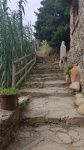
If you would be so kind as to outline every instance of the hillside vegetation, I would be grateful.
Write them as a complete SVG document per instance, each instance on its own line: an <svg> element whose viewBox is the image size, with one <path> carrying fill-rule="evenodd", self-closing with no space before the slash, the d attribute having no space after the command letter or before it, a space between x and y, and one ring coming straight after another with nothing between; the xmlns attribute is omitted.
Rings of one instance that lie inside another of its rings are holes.
<svg viewBox="0 0 84 150"><path fill-rule="evenodd" d="M52 50L52 49L48 44L44 44L40 47L39 48L37 52L37 55L42 57L46 57Z"/></svg>

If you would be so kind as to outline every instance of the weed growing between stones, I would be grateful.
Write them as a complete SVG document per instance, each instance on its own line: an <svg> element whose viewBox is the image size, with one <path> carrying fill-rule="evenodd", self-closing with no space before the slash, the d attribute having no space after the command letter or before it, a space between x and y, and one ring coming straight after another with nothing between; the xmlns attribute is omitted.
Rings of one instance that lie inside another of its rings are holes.
<svg viewBox="0 0 84 150"><path fill-rule="evenodd" d="M83 98L84 96L84 91L82 91L81 94L83 94Z"/></svg>
<svg viewBox="0 0 84 150"><path fill-rule="evenodd" d="M26 100L25 102L24 100L21 104L21 108L24 110L26 110L27 104Z"/></svg>
<svg viewBox="0 0 84 150"><path fill-rule="evenodd" d="M63 128L68 130L69 129L69 125L67 124L63 124L62 127Z"/></svg>

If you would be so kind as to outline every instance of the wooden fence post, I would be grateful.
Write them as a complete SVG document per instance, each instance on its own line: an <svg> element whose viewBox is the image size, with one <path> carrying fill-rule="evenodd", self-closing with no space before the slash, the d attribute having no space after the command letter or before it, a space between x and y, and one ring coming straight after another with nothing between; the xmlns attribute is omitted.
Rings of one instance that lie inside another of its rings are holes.
<svg viewBox="0 0 84 150"><path fill-rule="evenodd" d="M36 45L34 40L34 52L35 62L36 64Z"/></svg>
<svg viewBox="0 0 84 150"><path fill-rule="evenodd" d="M26 82L27 76L27 75L30 71L34 65L35 63L35 52L34 54L26 55L20 58L13 62L12 75L12 87L16 87L21 83L24 78ZM19 71L16 69L17 63L21 62L23 59L25 66L20 69L19 70ZM17 80L19 79L17 78L20 73L24 72L23 73L25 74L21 77L20 78L18 82Z"/></svg>
<svg viewBox="0 0 84 150"><path fill-rule="evenodd" d="M12 76L12 87L15 87L16 83L16 75L15 77L16 73L16 63L13 63Z"/></svg>
<svg viewBox="0 0 84 150"><path fill-rule="evenodd" d="M25 57L25 67L27 64L27 57ZM27 71L27 66L25 69L25 74ZM27 80L27 76L25 76L25 82ZM26 56L26 55L25 54L25 56Z"/></svg>

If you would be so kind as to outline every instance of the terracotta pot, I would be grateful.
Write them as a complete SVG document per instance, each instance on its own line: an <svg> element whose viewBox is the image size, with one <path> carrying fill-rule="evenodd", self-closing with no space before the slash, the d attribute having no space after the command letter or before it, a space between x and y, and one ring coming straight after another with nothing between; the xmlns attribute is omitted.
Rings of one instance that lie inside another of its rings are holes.
<svg viewBox="0 0 84 150"><path fill-rule="evenodd" d="M8 110L14 110L18 105L18 95L0 95L1 103L1 109Z"/></svg>

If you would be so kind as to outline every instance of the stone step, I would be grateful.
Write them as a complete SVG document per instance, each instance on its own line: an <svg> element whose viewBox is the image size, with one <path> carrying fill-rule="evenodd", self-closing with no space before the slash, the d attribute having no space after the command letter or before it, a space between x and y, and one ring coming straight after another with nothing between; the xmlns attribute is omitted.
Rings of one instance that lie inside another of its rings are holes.
<svg viewBox="0 0 84 150"><path fill-rule="evenodd" d="M53 74L32 74L32 77L55 77L57 75L55 74L51 73Z"/></svg>
<svg viewBox="0 0 84 150"><path fill-rule="evenodd" d="M58 66L47 66L49 67L45 66L36 66L33 68L40 70L48 69L46 70L50 69L48 70L53 69L60 69L60 67Z"/></svg>
<svg viewBox="0 0 84 150"><path fill-rule="evenodd" d="M56 73L54 72L50 73L34 73L33 72L32 77L59 77L64 75L65 77L65 73L57 72Z"/></svg>
<svg viewBox="0 0 84 150"><path fill-rule="evenodd" d="M43 125L34 127L25 125L23 125L19 127L19 131L17 132L16 137L12 142L8 148L8 150L69 150L83 150L84 148L84 128L82 127L68 127L67 125L63 126L62 126L51 124L47 125Z"/></svg>
<svg viewBox="0 0 84 150"><path fill-rule="evenodd" d="M36 63L36 66L39 67L51 67L54 66L50 63ZM57 64L56 66L58 66Z"/></svg>
<svg viewBox="0 0 84 150"><path fill-rule="evenodd" d="M26 112L23 113L23 121L29 125L34 125L49 124L53 123L54 124L65 124L67 126L71 126L84 125L84 117L83 115L79 115L76 109L73 104L74 98L72 97L62 97L56 96L58 97L52 96L48 97L42 98L36 98L32 99L32 100L29 104L27 108Z"/></svg>
<svg viewBox="0 0 84 150"><path fill-rule="evenodd" d="M43 69L45 70L38 70L40 69L36 70L37 69L33 70L33 73L44 74L50 73L48 74L53 73L63 73L63 70L61 69L49 69L51 70L47 69L49 70Z"/></svg>
<svg viewBox="0 0 84 150"><path fill-rule="evenodd" d="M49 82L49 80L45 82L46 81L42 82L42 81L37 82L39 81L34 82L36 81L28 82L27 83L26 81L25 86L30 88L35 87L36 88L37 87L41 88L48 87L59 87L57 86L61 87L65 87L66 86L66 82L61 80L62 81L53 79L52 81L50 80Z"/></svg>
<svg viewBox="0 0 84 150"><path fill-rule="evenodd" d="M30 80L32 82L36 82L34 81L41 82L48 81L61 80L65 80L65 76L62 76L58 77L60 76L50 77L39 77L41 76L37 77L39 76L35 77L32 76Z"/></svg>
<svg viewBox="0 0 84 150"><path fill-rule="evenodd" d="M55 67L48 67L50 68L44 67L39 67L35 66L34 69L37 70L43 70L41 71L46 70L56 70L60 71L61 69L63 72L63 68Z"/></svg>
<svg viewBox="0 0 84 150"><path fill-rule="evenodd" d="M34 98L34 97L36 98L45 97L54 96L58 97L56 96L65 97L65 94L63 93L53 93L55 94L51 93L52 94L48 93L36 92L27 91L29 92L26 91L25 92L21 92L21 95L27 96L28 94ZM72 95L72 93L66 93L66 97L68 97Z"/></svg>
<svg viewBox="0 0 84 150"><path fill-rule="evenodd" d="M78 116L74 117L76 116L70 118L66 116L63 117L65 118L56 118L56 117L52 115L51 117L47 117L43 116L46 114L44 112L43 115L39 115L38 113L38 116L34 116L34 117L27 116L27 114L23 114L22 119L22 120L24 123L24 124L32 126L37 126L49 124L63 125L67 128L68 127L79 126L83 126L84 128L84 117L82 116Z"/></svg>
<svg viewBox="0 0 84 150"><path fill-rule="evenodd" d="M57 87L48 87L42 88L44 87L38 88L40 87L36 88L28 88L24 89L26 88L20 90L21 94L24 95L28 95L28 94L32 96L33 97L40 97L53 96L65 97L66 96L67 97L72 95L71 91L66 88L62 87L60 87L60 89Z"/></svg>

